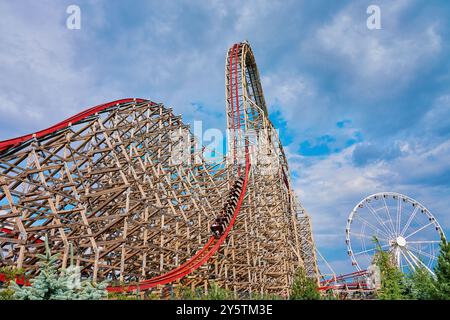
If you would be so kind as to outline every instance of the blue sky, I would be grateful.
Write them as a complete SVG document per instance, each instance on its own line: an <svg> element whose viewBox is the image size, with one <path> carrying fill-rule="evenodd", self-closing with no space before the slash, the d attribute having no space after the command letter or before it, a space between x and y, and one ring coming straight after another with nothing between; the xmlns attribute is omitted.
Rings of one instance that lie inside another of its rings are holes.
<svg viewBox="0 0 450 320"><path fill-rule="evenodd" d="M224 128L224 66L226 49L233 43L246 39L250 41L258 64L271 117L277 126L286 149L297 193L312 217L316 243L338 273L352 270L345 248L344 237L346 219L353 206L367 195L382 191L398 191L418 200L429 208L448 232L450 228L450 58L450 3L446 1L247 1L56 1L0 1L0 113L0 140L42 129L90 106L124 97L141 97L164 103L183 116L185 121L203 120L204 128ZM71 3L80 6L82 17L81 30L69 30L65 27L66 9ZM381 30L368 30L366 9L371 3L381 7Z"/></svg>

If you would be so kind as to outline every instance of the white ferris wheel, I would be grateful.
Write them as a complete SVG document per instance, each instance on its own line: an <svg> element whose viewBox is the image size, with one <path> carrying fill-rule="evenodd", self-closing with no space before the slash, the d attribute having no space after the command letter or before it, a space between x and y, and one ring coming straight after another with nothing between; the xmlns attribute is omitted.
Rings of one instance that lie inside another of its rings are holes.
<svg viewBox="0 0 450 320"><path fill-rule="evenodd" d="M444 234L440 225L430 211L417 201L399 193L387 192L382 192L367 197L357 204L349 215L346 230L346 241L348 253L354 266L359 270L364 270L373 263L373 258L377 248L376 238L382 250L390 252L397 265L402 272L408 273L419 268L424 268L433 274L433 269L438 257L441 238Z"/></svg>

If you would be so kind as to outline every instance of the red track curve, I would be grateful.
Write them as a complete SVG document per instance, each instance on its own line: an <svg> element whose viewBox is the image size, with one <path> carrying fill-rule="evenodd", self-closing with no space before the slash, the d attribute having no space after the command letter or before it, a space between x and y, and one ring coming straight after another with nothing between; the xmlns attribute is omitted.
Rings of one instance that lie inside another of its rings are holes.
<svg viewBox="0 0 450 320"><path fill-rule="evenodd" d="M180 279L196 270L205 263L218 251L222 243L224 242L232 228L239 213L243 201L245 197L250 170L250 161L249 157L248 146L246 146L245 151L246 160L243 186L232 218L227 228L220 238L216 239L212 236L206 244L192 257L189 260L178 267L162 275L146 280L134 285L124 286L111 286L106 289L111 292L128 292L138 290L146 290L159 285L163 285ZM233 120L232 127L233 130L239 129L241 125L239 117L239 88L237 83L238 79L238 51L241 44L235 44L230 51L229 58L231 63L230 72L230 81L235 80L234 86L230 85L230 102L233 115L232 118L234 120L235 107L238 117L237 127ZM240 168L238 168L238 174L240 177ZM234 102L233 95L237 99ZM236 149L233 156L236 157ZM236 106L233 105L236 101Z"/></svg>
<svg viewBox="0 0 450 320"><path fill-rule="evenodd" d="M241 193L232 218L228 226L222 236L218 239L216 239L212 236L202 249L197 252L193 257L186 262L175 269L163 275L155 277L151 279L142 281L139 284L127 286L108 287L107 290L111 292L129 292L137 290L141 290L141 291L149 289L159 285L163 285L177 280L193 272L209 260L209 258L217 252L231 230L240 211L241 206L246 194L246 187L247 187L250 168L249 154L246 151L246 168L244 176L244 181Z"/></svg>
<svg viewBox="0 0 450 320"><path fill-rule="evenodd" d="M361 289L368 290L367 285L364 281L358 281L358 279L367 276L367 270L362 270L351 273L342 275L321 281L318 290L323 291L334 289Z"/></svg>
<svg viewBox="0 0 450 320"><path fill-rule="evenodd" d="M106 289L110 292L128 292L138 290L146 290L156 286L166 284L180 279L196 270L205 263L219 250L221 245L226 239L233 226L240 211L246 192L250 170L250 161L249 157L248 146L245 146L245 152L246 160L243 186L235 209L231 220L225 231L218 240L212 236L204 246L186 262L174 269L162 275L150 279L144 280L135 285L123 286L111 286ZM12 148L16 147L34 138L38 139L49 135L83 120L92 115L114 106L132 102L148 102L155 105L153 101L135 98L128 98L110 102L90 108L71 117L48 128L35 133L22 136L0 142L0 153ZM231 98L231 105L234 118L235 106L238 118L237 126L233 122L232 129L240 129L241 124L239 117L240 115L238 98L239 94L238 90L238 51L241 44L235 44L230 51L235 59L230 56L231 65L230 76L230 80L234 77L235 81L234 86L231 86L230 95L236 97L236 107L234 104L233 98ZM24 284L24 280L16 279L19 284ZM0 273L0 282L5 277ZM25 281L25 285L30 284ZM240 176L240 167L238 175Z"/></svg>
<svg viewBox="0 0 450 320"><path fill-rule="evenodd" d="M145 102L147 101L152 104L156 104L154 102L143 99L135 98L127 98L125 99L117 100L90 108L75 115L46 129L39 131L35 133L22 136L2 141L0 141L0 153L34 138L40 138L53 133L57 131L67 127L80 121L94 114L102 111L113 106L133 102Z"/></svg>

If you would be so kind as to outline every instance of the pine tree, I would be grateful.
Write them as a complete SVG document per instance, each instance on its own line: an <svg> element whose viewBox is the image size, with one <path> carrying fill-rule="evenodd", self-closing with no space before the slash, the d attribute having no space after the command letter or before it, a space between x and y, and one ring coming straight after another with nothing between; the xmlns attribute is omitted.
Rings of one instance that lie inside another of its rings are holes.
<svg viewBox="0 0 450 320"><path fill-rule="evenodd" d="M314 279L307 277L306 273L304 268L298 268L293 284L290 299L293 300L319 300L321 297L319 292L317 283Z"/></svg>
<svg viewBox="0 0 450 320"><path fill-rule="evenodd" d="M191 287L182 285L180 285L174 288L174 295L173 299L178 300L196 300L200 297L199 296L203 295L203 290L201 290L201 288L192 289Z"/></svg>
<svg viewBox="0 0 450 320"><path fill-rule="evenodd" d="M16 283L12 283L11 288L15 291L14 298L21 300L47 300L60 299L66 286L65 282L60 280L58 276L56 264L60 254L52 255L48 246L48 242L46 238L45 242L46 254L37 254L37 258L39 259L38 266L40 271L38 276L30 281L32 285L28 287L24 286L20 288Z"/></svg>
<svg viewBox="0 0 450 320"><path fill-rule="evenodd" d="M436 281L436 285L437 291L434 299L446 300L450 300L450 246L448 242L442 237L440 249L440 253L438 259L435 269Z"/></svg>
<svg viewBox="0 0 450 320"><path fill-rule="evenodd" d="M71 263L69 268L61 271L61 275L58 274L57 263L59 258L59 254L52 255L48 243L47 237L45 240L45 254L37 254L39 270L38 276L30 280L31 286L25 286L21 287L14 282L11 282L11 287L14 291L14 298L21 300L91 300L104 298L107 294L106 290L107 283L103 282L99 284L94 285L86 281L78 285L74 285L74 279L79 276L79 270L73 266L73 255L71 247Z"/></svg>
<svg viewBox="0 0 450 320"><path fill-rule="evenodd" d="M208 289L208 293L204 296L203 295L203 300L232 300L234 295L232 291L222 288L217 284L213 281Z"/></svg>
<svg viewBox="0 0 450 320"><path fill-rule="evenodd" d="M283 297L275 294L268 294L252 293L249 298L251 299L249 300L283 300Z"/></svg>
<svg viewBox="0 0 450 320"><path fill-rule="evenodd" d="M424 268L418 268L408 276L405 280L406 294L410 299L423 300L430 300L435 299L437 293L436 282L432 275L429 271Z"/></svg>
<svg viewBox="0 0 450 320"><path fill-rule="evenodd" d="M376 265L380 268L381 282L381 288L378 293L378 297L383 300L400 300L405 298L405 287L404 276L403 274L392 261L392 258L389 252L383 251L377 239L374 237L374 241L377 247L377 251L374 258Z"/></svg>
<svg viewBox="0 0 450 320"><path fill-rule="evenodd" d="M76 294L74 294L72 299L75 300L100 300L106 297L107 295L106 286L107 288L108 283L105 281L97 284L93 284L93 283L88 281L84 281L81 285L81 290L75 291Z"/></svg>

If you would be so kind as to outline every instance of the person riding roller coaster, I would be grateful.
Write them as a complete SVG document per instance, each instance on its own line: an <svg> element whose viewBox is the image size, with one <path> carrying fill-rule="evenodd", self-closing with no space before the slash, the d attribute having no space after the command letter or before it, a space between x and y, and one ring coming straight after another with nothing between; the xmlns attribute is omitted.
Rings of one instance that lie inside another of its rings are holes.
<svg viewBox="0 0 450 320"><path fill-rule="evenodd" d="M211 231L213 236L217 239L219 239L225 231L226 227L230 222L238 202L239 197L243 186L244 178L240 176L236 181L233 186L232 190L229 195L229 199L221 213L216 218L211 226Z"/></svg>

